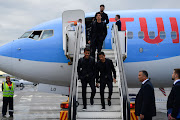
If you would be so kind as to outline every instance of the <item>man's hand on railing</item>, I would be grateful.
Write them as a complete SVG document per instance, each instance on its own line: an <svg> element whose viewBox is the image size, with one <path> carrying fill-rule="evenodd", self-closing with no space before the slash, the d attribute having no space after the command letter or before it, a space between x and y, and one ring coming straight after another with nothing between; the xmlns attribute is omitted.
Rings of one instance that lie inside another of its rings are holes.
<svg viewBox="0 0 180 120"><path fill-rule="evenodd" d="M113 78L113 81L116 85L116 80L117 79Z"/></svg>
<svg viewBox="0 0 180 120"><path fill-rule="evenodd" d="M99 88L99 83L96 83L96 87Z"/></svg>
<svg viewBox="0 0 180 120"><path fill-rule="evenodd" d="M88 43L89 44L92 42L89 40Z"/></svg>

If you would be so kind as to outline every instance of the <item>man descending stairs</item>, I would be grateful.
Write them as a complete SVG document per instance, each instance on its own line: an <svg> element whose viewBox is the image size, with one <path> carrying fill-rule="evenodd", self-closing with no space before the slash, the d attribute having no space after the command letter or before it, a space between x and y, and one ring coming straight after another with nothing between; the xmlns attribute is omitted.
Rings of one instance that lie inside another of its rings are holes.
<svg viewBox="0 0 180 120"><path fill-rule="evenodd" d="M79 80L77 89L78 93L78 101L79 105L77 109L77 120L87 120L85 119L91 120L95 119L104 120L119 120L123 119L121 117L122 113L121 112L120 96L118 84L113 83L113 92L111 100L111 106L108 105L108 101L107 101L109 93L109 90L107 86L106 85L104 93L105 101L105 110L102 111L101 99L100 94L100 88L96 88L96 94L94 98L94 105L91 105L90 102L91 93L91 89L89 85L88 84L86 92L87 104L87 108L84 112L83 108L82 91L82 86L80 81ZM114 50L101 50L105 52L106 58L108 58L112 60L115 67L115 59ZM118 82L119 78L118 73L117 71L117 77L116 79ZM83 57L83 54L81 54L80 57ZM117 66L116 69L118 69Z"/></svg>

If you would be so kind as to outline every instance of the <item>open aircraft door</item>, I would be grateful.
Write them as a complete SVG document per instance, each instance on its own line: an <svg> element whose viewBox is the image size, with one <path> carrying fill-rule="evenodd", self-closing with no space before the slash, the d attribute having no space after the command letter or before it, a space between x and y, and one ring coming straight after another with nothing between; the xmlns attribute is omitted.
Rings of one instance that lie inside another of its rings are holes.
<svg viewBox="0 0 180 120"><path fill-rule="evenodd" d="M81 18L82 22L82 28L81 26L82 30L82 38L80 42L80 46L81 48L85 48L86 44L85 31L85 15L84 11L80 10L67 10L69 11L64 11L62 15L62 22L63 26L62 24L63 29L62 27L63 33L63 49L65 54L68 58L72 58L74 53L74 48L75 42L74 42L76 39L77 29L76 25L80 23L79 21Z"/></svg>

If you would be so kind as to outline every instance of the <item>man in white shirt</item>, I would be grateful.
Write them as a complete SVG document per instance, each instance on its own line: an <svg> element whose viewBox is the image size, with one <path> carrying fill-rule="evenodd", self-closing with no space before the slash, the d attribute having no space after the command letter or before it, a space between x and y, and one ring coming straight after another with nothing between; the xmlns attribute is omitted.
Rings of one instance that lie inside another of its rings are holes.
<svg viewBox="0 0 180 120"><path fill-rule="evenodd" d="M117 28L118 26L118 31L121 31L121 26L120 15L116 15L115 17Z"/></svg>
<svg viewBox="0 0 180 120"><path fill-rule="evenodd" d="M135 104L135 113L137 117L138 115L140 119L143 120L152 120L152 117L155 116L156 116L156 110L155 101L154 88L152 84L148 78L148 72L144 70L142 70L141 72L140 70L138 77L140 82L142 83L141 88L138 93L136 97Z"/></svg>
<svg viewBox="0 0 180 120"><path fill-rule="evenodd" d="M84 27L82 23L82 19L79 19L77 25L81 24L81 33L83 33L84 29Z"/></svg>

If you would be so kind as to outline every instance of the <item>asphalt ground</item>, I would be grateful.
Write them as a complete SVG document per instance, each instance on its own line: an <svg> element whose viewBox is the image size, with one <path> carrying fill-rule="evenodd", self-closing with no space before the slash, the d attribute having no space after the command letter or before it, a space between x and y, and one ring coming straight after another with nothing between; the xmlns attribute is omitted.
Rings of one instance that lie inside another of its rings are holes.
<svg viewBox="0 0 180 120"><path fill-rule="evenodd" d="M68 99L66 98L68 97L55 94L51 94L47 93L37 92L37 86L29 85L27 87L26 85L23 89L19 87L16 87L15 89L14 102L14 120L59 120L60 116L60 103L63 102L64 102ZM2 91L0 90L1 91L0 96L0 118L2 118ZM3 118L3 120L10 120L13 118L9 118L9 113L7 113L7 119ZM2 79L0 79L0 86L1 88Z"/></svg>

